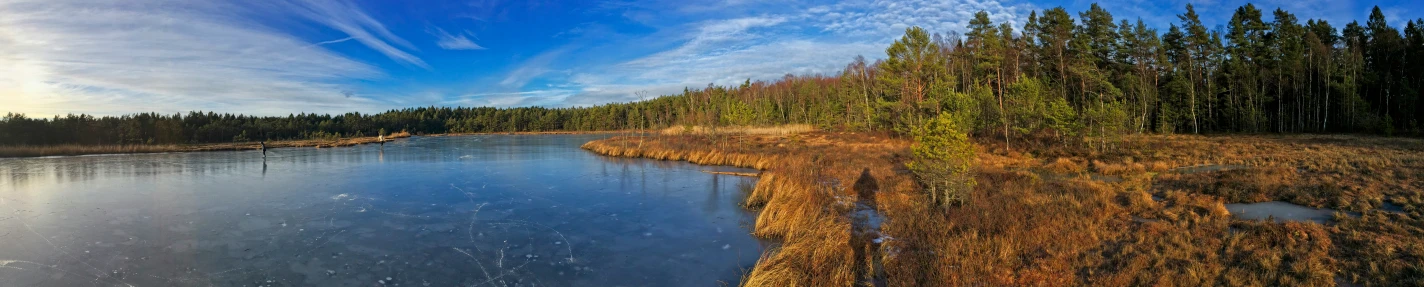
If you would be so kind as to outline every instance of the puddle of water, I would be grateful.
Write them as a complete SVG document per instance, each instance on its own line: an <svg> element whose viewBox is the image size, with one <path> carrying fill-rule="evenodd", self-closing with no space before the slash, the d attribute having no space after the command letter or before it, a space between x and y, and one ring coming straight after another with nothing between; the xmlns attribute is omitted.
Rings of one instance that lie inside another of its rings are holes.
<svg viewBox="0 0 1424 287"><path fill-rule="evenodd" d="M1332 220L1334 211L1330 209L1320 209L1279 201L1269 201L1271 202L1252 203L1248 204L1242 203L1224 204L1232 216L1241 219L1257 220L1269 218L1274 218L1277 222L1288 221L1310 221L1325 224Z"/></svg>
<svg viewBox="0 0 1424 287"><path fill-rule="evenodd" d="M1180 167L1174 168L1168 171L1186 174L1208 172L1223 171L1248 168L1247 166L1239 165L1230 165L1209 164L1203 165Z"/></svg>
<svg viewBox="0 0 1424 287"><path fill-rule="evenodd" d="M1383 201L1381 207L1379 208L1385 211L1400 213L1404 212L1404 207L1387 201Z"/></svg>

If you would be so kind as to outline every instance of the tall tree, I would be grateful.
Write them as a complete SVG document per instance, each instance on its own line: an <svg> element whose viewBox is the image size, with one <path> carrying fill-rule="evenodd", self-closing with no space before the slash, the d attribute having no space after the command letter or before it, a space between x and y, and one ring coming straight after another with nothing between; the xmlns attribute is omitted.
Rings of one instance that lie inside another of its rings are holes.
<svg viewBox="0 0 1424 287"><path fill-rule="evenodd" d="M1185 39L1185 48L1186 56L1182 58L1186 67L1191 84L1190 93L1190 101L1193 133L1201 133L1199 113L1197 107L1203 94L1207 104L1209 117L1211 114L1211 104L1215 102L1215 90L1210 80L1214 77L1210 70L1212 57L1220 45L1219 38L1215 37L1202 23L1193 6L1189 3L1186 7L1186 13L1177 16L1182 22L1183 28L1186 32Z"/></svg>
<svg viewBox="0 0 1424 287"><path fill-rule="evenodd" d="M1262 63L1268 60L1269 54L1264 40L1268 27L1261 19L1261 11L1251 4L1247 4L1237 9L1228 25L1227 39L1229 44L1228 49L1229 54L1227 75L1231 85L1228 89L1228 111L1230 116L1227 121L1234 124L1236 129L1251 131L1260 131L1264 116L1260 110L1265 85L1261 78L1264 71Z"/></svg>
<svg viewBox="0 0 1424 287"><path fill-rule="evenodd" d="M1294 131L1298 131L1300 126L1304 126L1304 101L1299 86L1299 75L1305 51L1303 44L1305 28L1300 26L1295 16L1281 9L1277 9L1272 13L1275 19L1271 24L1272 31L1268 39L1269 55L1274 57L1270 60L1274 69L1275 83L1275 100L1276 112L1274 119L1277 132L1285 132L1288 128ZM1287 121L1287 112L1294 112L1296 121ZM1287 103L1286 96L1292 96L1291 102ZM1289 105L1291 110L1287 111Z"/></svg>
<svg viewBox="0 0 1424 287"><path fill-rule="evenodd" d="M968 25L967 43L974 60L976 69L975 76L977 85L993 90L998 108L994 111L1002 126L1006 144L1009 145L1009 132L1007 118L1004 112L1004 94L1003 90L1004 76L1003 65L1006 41L1000 36L1000 29L995 27L985 11L978 11Z"/></svg>
<svg viewBox="0 0 1424 287"><path fill-rule="evenodd" d="M1406 46L1403 53L1407 56L1403 65L1406 69L1402 82L1409 84L1404 89L1413 104L1413 110L1411 114L1411 124L1417 133L1424 129L1424 119L1420 119L1424 116L1424 19L1417 19L1408 23L1405 30ZM1402 107L1409 107L1407 104Z"/></svg>
<svg viewBox="0 0 1424 287"><path fill-rule="evenodd" d="M954 80L947 78L939 44L931 40L930 35L922 28L915 26L906 29L905 35L893 43L886 51L887 57L880 67L879 80L884 90L883 96L885 101L882 105L894 130L905 132L918 125L921 117L920 104L932 93L931 89L939 89L938 93L947 93L947 83Z"/></svg>
<svg viewBox="0 0 1424 287"><path fill-rule="evenodd" d="M1366 78L1377 105L1384 117L1383 127L1387 132L1399 125L1395 121L1395 115L1399 115L1396 105L1395 96L1400 92L1398 80L1403 61L1402 40L1398 30L1391 28L1379 7L1375 6L1372 10L1366 25L1366 41L1365 60L1367 72ZM1404 119L1408 116L1402 116L1398 119Z"/></svg>
<svg viewBox="0 0 1424 287"><path fill-rule="evenodd" d="M1050 79L1059 85L1066 85L1069 79L1068 62L1072 55L1068 47L1073 37L1074 21L1065 9L1061 7L1056 7L1044 11L1043 16L1039 18L1036 26L1038 30L1037 36L1037 46L1047 66L1042 77Z"/></svg>

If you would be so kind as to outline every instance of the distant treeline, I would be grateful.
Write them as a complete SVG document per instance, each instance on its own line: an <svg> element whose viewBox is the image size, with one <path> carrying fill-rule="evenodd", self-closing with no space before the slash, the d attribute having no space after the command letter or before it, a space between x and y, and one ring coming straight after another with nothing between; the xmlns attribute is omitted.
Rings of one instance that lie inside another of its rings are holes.
<svg viewBox="0 0 1424 287"><path fill-rule="evenodd" d="M738 86L711 86L644 101L575 108L470 108L428 107L393 110L377 114L299 115L264 117L196 112L169 115L148 113L111 117L72 115L36 120L12 113L0 121L0 145L192 143L358 136L405 130L414 133L491 132L658 128L674 125L742 125L804 123L830 128L909 132L937 114L949 111L963 116L972 124L965 128L980 136L1011 137L1048 132L1057 135L1108 136L1129 133L1305 132L1359 132L1389 134L1420 134L1424 107L1424 19L1409 21L1401 33L1375 8L1364 25L1352 21L1339 30L1324 20L1301 21L1283 9L1272 12L1274 21L1263 21L1263 12L1250 4L1238 8L1223 30L1206 28L1190 4L1164 34L1142 22L1117 21L1096 3L1075 18L1061 7L1032 13L1023 27L991 23L986 12L977 14L964 35L933 35L916 26L887 49L887 58L871 63L859 56L838 75L788 76L773 82L746 82Z"/></svg>

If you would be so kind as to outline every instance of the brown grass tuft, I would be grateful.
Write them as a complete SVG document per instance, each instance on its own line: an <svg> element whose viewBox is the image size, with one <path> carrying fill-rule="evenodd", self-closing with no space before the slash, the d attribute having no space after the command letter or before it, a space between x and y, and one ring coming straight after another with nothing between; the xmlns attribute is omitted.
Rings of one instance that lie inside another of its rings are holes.
<svg viewBox="0 0 1424 287"><path fill-rule="evenodd" d="M1054 161L1043 166L1043 169L1052 173L1061 175L1080 174L1086 171L1086 163L1067 158L1060 157L1055 160Z"/></svg>

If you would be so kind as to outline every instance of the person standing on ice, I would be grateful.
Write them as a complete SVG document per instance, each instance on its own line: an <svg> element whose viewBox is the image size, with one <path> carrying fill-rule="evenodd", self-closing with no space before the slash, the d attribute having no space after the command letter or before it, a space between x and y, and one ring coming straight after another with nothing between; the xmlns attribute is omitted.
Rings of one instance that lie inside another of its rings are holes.
<svg viewBox="0 0 1424 287"><path fill-rule="evenodd" d="M265 159L267 152L267 146L265 145L265 141L261 141L259 142L262 155Z"/></svg>

